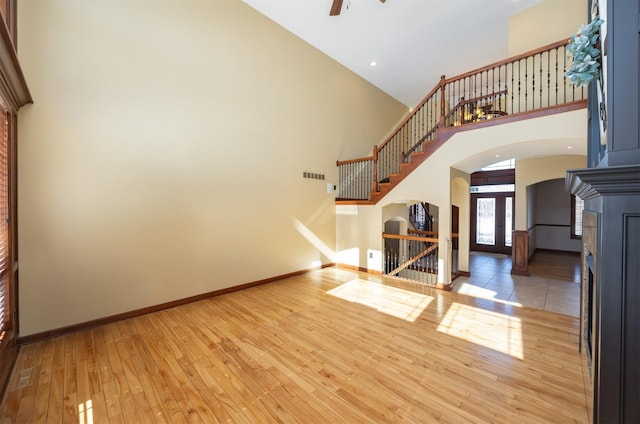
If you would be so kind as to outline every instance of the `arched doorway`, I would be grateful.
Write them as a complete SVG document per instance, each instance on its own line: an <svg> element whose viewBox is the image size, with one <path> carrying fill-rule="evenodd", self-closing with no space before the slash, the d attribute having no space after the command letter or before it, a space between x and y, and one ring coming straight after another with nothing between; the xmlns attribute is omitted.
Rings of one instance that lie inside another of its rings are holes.
<svg viewBox="0 0 640 424"><path fill-rule="evenodd" d="M413 200L407 201L395 202L383 208L383 229L383 274L432 285L437 284L438 268L438 228L439 208L427 202Z"/></svg>

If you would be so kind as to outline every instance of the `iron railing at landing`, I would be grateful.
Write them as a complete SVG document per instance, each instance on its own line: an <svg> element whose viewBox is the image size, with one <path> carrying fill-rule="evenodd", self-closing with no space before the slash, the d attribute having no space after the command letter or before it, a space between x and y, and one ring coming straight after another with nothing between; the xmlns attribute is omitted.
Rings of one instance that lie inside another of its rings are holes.
<svg viewBox="0 0 640 424"><path fill-rule="evenodd" d="M408 230L408 235L382 233L384 247L383 264L383 275L399 278L430 286L438 286L439 262L439 244L438 233L433 231ZM452 234L454 249L447 254L449 261L452 265L451 274L457 274L458 254L457 248L458 242L458 233Z"/></svg>
<svg viewBox="0 0 640 424"><path fill-rule="evenodd" d="M571 104L587 99L587 88L573 86L565 76L566 70L570 68L572 61L566 54L567 39L540 48L469 72L452 78L441 77L440 81L424 99L395 129L380 146L374 146L372 156L336 162L339 169L338 200L370 200L373 193L380 192L380 184L387 183L393 175L398 175L402 164L410 163L431 143L437 141L439 130L447 128L451 129L489 120L510 118L516 115L525 118L530 111L557 110L558 106Z"/></svg>

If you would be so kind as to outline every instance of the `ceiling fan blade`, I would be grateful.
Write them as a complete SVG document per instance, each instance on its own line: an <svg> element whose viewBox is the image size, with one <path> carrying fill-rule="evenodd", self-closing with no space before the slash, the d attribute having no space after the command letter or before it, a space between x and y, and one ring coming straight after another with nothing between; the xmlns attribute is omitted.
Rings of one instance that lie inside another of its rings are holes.
<svg viewBox="0 0 640 424"><path fill-rule="evenodd" d="M333 0L329 16L335 16L340 14L342 6L343 0Z"/></svg>

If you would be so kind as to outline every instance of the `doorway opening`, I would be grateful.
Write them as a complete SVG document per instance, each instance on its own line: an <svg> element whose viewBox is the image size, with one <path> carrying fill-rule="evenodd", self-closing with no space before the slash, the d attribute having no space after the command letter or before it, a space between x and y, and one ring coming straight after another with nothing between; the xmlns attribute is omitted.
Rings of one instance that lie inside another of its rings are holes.
<svg viewBox="0 0 640 424"><path fill-rule="evenodd" d="M492 253L501 253L511 255L514 205L514 192L502 192L500 193L477 193L471 195L471 214L472 218L471 227L471 250Z"/></svg>
<svg viewBox="0 0 640 424"><path fill-rule="evenodd" d="M512 233L514 228L515 196L515 168L475 172L471 175L470 228L470 250L474 251L512 255Z"/></svg>

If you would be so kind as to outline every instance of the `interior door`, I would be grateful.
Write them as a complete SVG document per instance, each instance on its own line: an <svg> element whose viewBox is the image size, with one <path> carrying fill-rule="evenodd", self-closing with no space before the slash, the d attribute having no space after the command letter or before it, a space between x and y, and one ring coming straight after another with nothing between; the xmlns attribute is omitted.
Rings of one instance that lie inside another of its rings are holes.
<svg viewBox="0 0 640 424"><path fill-rule="evenodd" d="M459 210L458 206L451 205L451 229L452 251L452 267L451 271L453 276L458 274L459 268Z"/></svg>
<svg viewBox="0 0 640 424"><path fill-rule="evenodd" d="M471 250L485 252L511 254L514 209L514 192L508 192L506 193L475 193L471 195Z"/></svg>

